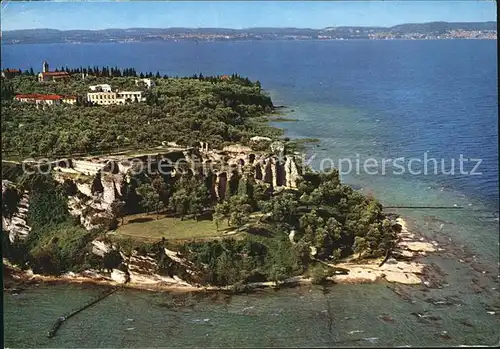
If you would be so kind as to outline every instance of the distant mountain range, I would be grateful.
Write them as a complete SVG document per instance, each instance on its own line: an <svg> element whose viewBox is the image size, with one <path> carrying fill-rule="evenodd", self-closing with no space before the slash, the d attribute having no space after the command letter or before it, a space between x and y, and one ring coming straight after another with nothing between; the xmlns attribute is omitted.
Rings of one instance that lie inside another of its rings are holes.
<svg viewBox="0 0 500 349"><path fill-rule="evenodd" d="M76 30L32 29L5 31L1 34L2 44L60 43L93 42L117 42L175 40L275 40L352 39L407 38L439 38L443 35L453 35L459 32L473 32L474 38L481 38L483 32L491 36L494 31L496 37L497 22L431 22L416 24L403 24L390 27L374 27L352 26L329 27L322 29L298 28L256 28L240 29L218 28L138 28L94 30Z"/></svg>

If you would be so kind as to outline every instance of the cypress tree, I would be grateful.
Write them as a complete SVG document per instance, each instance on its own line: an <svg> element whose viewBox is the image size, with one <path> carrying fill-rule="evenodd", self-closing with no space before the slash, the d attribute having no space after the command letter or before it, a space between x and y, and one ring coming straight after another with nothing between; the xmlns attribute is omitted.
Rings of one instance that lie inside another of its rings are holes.
<svg viewBox="0 0 500 349"><path fill-rule="evenodd" d="M247 182L246 178L243 176L239 179L238 186L238 196L241 196L248 195L248 191Z"/></svg>
<svg viewBox="0 0 500 349"><path fill-rule="evenodd" d="M227 181L226 182L226 186L225 191L224 200L229 200L229 198L230 198L232 194L231 192L231 188L229 180Z"/></svg>

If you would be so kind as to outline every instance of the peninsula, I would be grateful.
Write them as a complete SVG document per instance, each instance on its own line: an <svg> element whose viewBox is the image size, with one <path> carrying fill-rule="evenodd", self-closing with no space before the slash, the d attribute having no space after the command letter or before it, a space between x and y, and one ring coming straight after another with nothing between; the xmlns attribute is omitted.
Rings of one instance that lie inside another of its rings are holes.
<svg viewBox="0 0 500 349"><path fill-rule="evenodd" d="M183 78L136 72L134 68L98 67L50 69L48 62L43 62L42 72L4 70L2 88L2 240L5 262L11 265L12 277L117 283L140 287L183 287L187 289L228 289L239 291L252 287L307 282L373 282L384 278L388 281L416 284L426 280L424 266L411 260L421 254L438 250L434 243L418 241L395 216L386 214L377 200L341 183L336 169L322 173L314 172L303 163L298 142L282 137L282 131L269 126L267 116L280 113L258 82L235 74L205 77L201 74Z"/></svg>

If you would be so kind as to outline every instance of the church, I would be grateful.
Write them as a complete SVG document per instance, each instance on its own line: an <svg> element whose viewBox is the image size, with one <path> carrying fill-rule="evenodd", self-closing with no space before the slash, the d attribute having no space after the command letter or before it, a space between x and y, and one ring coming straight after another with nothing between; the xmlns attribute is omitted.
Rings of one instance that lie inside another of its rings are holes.
<svg viewBox="0 0 500 349"><path fill-rule="evenodd" d="M50 72L49 69L49 64L44 60L42 68L42 72L38 74L38 81L41 82L48 82L53 81L64 80L70 78L70 74L66 72Z"/></svg>

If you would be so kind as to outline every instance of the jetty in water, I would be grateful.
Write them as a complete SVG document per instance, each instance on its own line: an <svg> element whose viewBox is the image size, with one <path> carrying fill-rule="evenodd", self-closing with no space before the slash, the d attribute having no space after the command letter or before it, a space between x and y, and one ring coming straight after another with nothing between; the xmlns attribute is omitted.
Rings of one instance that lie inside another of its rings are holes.
<svg viewBox="0 0 500 349"><path fill-rule="evenodd" d="M116 292L119 288L114 288L109 291L102 294L96 298L77 309L70 312L58 318L52 327L48 332L47 336L50 338L54 337L62 324L64 322L73 316L84 310L101 301L112 294Z"/></svg>

